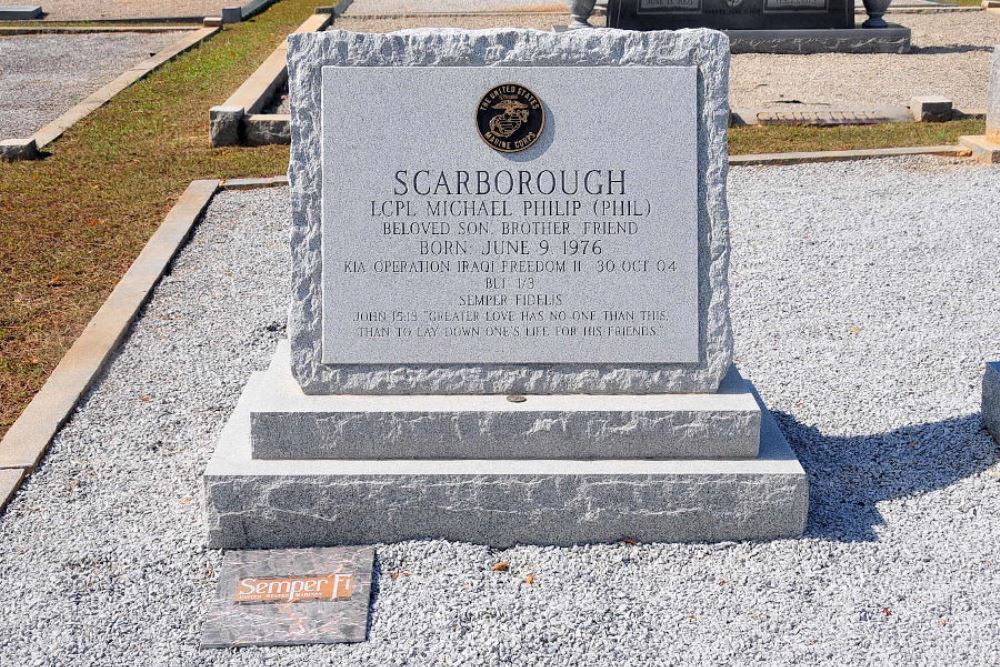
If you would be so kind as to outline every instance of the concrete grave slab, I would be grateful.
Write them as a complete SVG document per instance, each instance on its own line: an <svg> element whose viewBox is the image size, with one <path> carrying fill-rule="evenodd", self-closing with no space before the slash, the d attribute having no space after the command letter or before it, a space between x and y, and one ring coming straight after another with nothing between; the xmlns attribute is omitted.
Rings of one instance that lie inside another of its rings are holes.
<svg viewBox="0 0 1000 667"><path fill-rule="evenodd" d="M41 18L43 15L42 7L37 5L0 5L0 21L32 20Z"/></svg>
<svg viewBox="0 0 1000 667"><path fill-rule="evenodd" d="M290 119L287 115L268 113L263 113L267 105L287 81L286 58L287 46L283 42L223 104L210 108L209 137L213 146L223 146L240 144L259 145L275 143L290 143ZM322 31L333 21L333 14L317 13L310 16L296 29L295 33Z"/></svg>
<svg viewBox="0 0 1000 667"><path fill-rule="evenodd" d="M985 426L997 442L1000 443L1000 362L987 362L982 384L982 418Z"/></svg>
<svg viewBox="0 0 1000 667"><path fill-rule="evenodd" d="M951 120L954 112L953 108L953 104L951 100L942 96L919 96L911 99L909 106L910 111L914 120L920 122L943 122Z"/></svg>

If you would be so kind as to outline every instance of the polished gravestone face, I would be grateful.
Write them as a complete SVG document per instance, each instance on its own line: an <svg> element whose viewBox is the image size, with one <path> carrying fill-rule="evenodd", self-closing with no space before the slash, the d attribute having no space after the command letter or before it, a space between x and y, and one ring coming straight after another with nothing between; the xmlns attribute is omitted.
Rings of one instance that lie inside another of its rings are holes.
<svg viewBox="0 0 1000 667"><path fill-rule="evenodd" d="M441 363L698 363L697 68L691 67L590 68L570 86L574 70L559 67L323 68L324 99L340 100L324 109L323 173L322 360L324 364ZM628 107L645 123L625 127L606 109ZM372 107L398 109L390 118L369 112Z"/></svg>
<svg viewBox="0 0 1000 667"><path fill-rule="evenodd" d="M819 28L855 28L853 0L610 0L608 10L608 26L617 28L645 30L656 30L701 27L728 30L810 29Z"/></svg>

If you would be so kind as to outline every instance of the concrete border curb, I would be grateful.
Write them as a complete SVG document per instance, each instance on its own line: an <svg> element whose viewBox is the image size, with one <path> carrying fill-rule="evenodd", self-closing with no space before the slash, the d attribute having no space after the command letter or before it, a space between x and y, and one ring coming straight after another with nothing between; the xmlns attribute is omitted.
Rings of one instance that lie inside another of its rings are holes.
<svg viewBox="0 0 1000 667"><path fill-rule="evenodd" d="M0 512L13 496L26 474L25 469L19 468L14 468L10 469L0 469Z"/></svg>
<svg viewBox="0 0 1000 667"><path fill-rule="evenodd" d="M287 42L282 42L224 103L213 107L209 110L210 140L213 147L238 145L246 142L249 134L255 145L283 142L271 139L272 133L275 137L290 136L286 125L281 123L283 116L275 114L259 114L287 79ZM292 34L322 31L334 21L334 14L314 13L301 24ZM253 116L254 127L250 127L249 120Z"/></svg>
<svg viewBox="0 0 1000 667"><path fill-rule="evenodd" d="M983 135L968 135L959 137L959 142L961 146L969 151L974 159L984 164L993 164L1000 163L1000 142L993 141L989 136Z"/></svg>
<svg viewBox="0 0 1000 667"><path fill-rule="evenodd" d="M130 328L131 324L219 188L219 180L196 180L190 184L80 335L63 357L43 385L0 442L0 511L19 483L39 462L52 439L73 412L78 402L100 376Z"/></svg>
<svg viewBox="0 0 1000 667"><path fill-rule="evenodd" d="M752 154L730 156L730 166L779 165L786 165L813 162L846 161L919 155L934 155L950 157L965 157L968 151L959 146L941 145L933 146L831 151Z"/></svg>
<svg viewBox="0 0 1000 667"><path fill-rule="evenodd" d="M244 21L264 11L279 0L249 0L246 4L233 6L224 6L221 11L221 17L224 23L235 23Z"/></svg>
<svg viewBox="0 0 1000 667"><path fill-rule="evenodd" d="M144 78L164 64L198 45L220 31L218 27L196 29L160 51L155 55L140 62L97 90L54 120L44 126L26 139L14 139L0 142L0 159L9 161L13 160L37 158L43 148L57 139L74 124L110 101L116 95L138 81ZM9 148L19 142L34 141L34 149L29 151L22 146L20 150Z"/></svg>
<svg viewBox="0 0 1000 667"><path fill-rule="evenodd" d="M220 185L220 190L248 190L275 187L287 186L289 182L288 176L279 176L260 178L237 178L224 180Z"/></svg>
<svg viewBox="0 0 1000 667"><path fill-rule="evenodd" d="M140 33L153 33L197 30L200 26L188 24L177 25L165 24L153 26L110 26L106 27L90 26L59 26L51 27L40 25L23 27L13 26L0 26L0 36L10 36L40 34L76 34L133 32Z"/></svg>

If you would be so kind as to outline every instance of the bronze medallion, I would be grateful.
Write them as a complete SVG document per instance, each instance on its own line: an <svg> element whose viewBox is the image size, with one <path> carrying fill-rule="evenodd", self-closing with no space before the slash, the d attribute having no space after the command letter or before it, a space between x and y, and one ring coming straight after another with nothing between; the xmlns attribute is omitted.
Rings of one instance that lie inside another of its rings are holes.
<svg viewBox="0 0 1000 667"><path fill-rule="evenodd" d="M505 83L491 89L481 98L476 115L478 130L482 139L495 150L507 153L518 152L528 148L535 144L543 132L545 124L545 114L542 102L533 92L521 85L513 83Z"/></svg>

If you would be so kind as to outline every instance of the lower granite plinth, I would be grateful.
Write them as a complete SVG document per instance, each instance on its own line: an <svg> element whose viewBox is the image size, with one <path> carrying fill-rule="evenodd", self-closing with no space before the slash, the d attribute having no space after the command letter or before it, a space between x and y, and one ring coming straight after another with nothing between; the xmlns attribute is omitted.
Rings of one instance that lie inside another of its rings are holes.
<svg viewBox="0 0 1000 667"><path fill-rule="evenodd" d="M982 385L982 417L984 425L996 441L1000 444L1000 361L987 363Z"/></svg>
<svg viewBox="0 0 1000 667"><path fill-rule="evenodd" d="M855 28L849 29L785 29L763 30L733 30L725 31L729 37L731 53L809 54L822 53L908 53L911 46L911 29L891 23L888 28L874 29Z"/></svg>
<svg viewBox="0 0 1000 667"><path fill-rule="evenodd" d="M504 547L516 544L566 545L635 539L643 542L756 540L798 536L804 531L808 507L808 480L772 416L762 406L759 456L753 459L679 460L621 459L582 460L518 459L261 460L251 457L249 401L245 393L226 426L204 476L209 547L228 549L327 546L438 538Z"/></svg>

